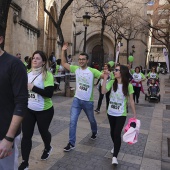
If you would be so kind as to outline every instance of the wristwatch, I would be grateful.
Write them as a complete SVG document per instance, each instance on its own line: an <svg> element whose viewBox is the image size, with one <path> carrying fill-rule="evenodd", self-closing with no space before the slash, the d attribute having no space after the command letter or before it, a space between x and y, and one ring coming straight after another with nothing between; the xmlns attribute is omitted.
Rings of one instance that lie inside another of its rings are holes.
<svg viewBox="0 0 170 170"><path fill-rule="evenodd" d="M6 136L4 137L7 141L12 142L14 141L14 138Z"/></svg>

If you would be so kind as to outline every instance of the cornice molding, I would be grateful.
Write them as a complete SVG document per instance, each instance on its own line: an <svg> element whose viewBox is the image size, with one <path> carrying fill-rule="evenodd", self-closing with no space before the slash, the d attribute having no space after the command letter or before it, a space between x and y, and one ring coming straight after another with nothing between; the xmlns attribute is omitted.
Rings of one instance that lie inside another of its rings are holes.
<svg viewBox="0 0 170 170"><path fill-rule="evenodd" d="M10 5L10 7L14 9L15 11L20 12L21 12L22 9L19 5L12 1Z"/></svg>
<svg viewBox="0 0 170 170"><path fill-rule="evenodd" d="M26 21L22 19L19 21L19 24L28 29L37 34L37 37L40 37L40 30L35 27Z"/></svg>

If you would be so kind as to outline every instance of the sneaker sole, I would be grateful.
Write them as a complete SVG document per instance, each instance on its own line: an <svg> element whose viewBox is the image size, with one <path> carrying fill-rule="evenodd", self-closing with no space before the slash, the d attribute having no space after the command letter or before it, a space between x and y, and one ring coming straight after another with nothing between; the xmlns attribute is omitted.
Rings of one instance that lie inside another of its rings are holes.
<svg viewBox="0 0 170 170"><path fill-rule="evenodd" d="M43 161L47 160L50 156L53 149L53 147L51 147L51 149L49 153L49 156L45 159L40 159Z"/></svg>
<svg viewBox="0 0 170 170"><path fill-rule="evenodd" d="M96 113L100 113L100 111L95 111Z"/></svg>
<svg viewBox="0 0 170 170"><path fill-rule="evenodd" d="M96 140L97 136L96 138L89 138L92 140Z"/></svg>
<svg viewBox="0 0 170 170"><path fill-rule="evenodd" d="M64 152L68 152L76 148L74 147L73 147L68 150L64 149L63 148Z"/></svg>

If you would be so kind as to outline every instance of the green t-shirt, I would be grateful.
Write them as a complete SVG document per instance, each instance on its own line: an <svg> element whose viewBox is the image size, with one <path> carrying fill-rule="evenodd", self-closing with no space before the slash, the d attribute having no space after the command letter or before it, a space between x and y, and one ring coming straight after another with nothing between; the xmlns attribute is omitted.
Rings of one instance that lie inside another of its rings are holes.
<svg viewBox="0 0 170 170"><path fill-rule="evenodd" d="M26 62L24 62L25 67L29 66L28 65L28 63Z"/></svg>
<svg viewBox="0 0 170 170"><path fill-rule="evenodd" d="M60 65L56 65L56 68L55 75L57 75L60 67Z"/></svg>
<svg viewBox="0 0 170 170"><path fill-rule="evenodd" d="M94 82L94 78L100 78L100 77L102 73L96 69L90 68L92 67L87 67L85 70L81 69L81 67L73 65L70 65L70 71L71 73L75 73L76 77L76 90L75 97L77 97L79 99L86 101L93 101L93 92Z"/></svg>
<svg viewBox="0 0 170 170"><path fill-rule="evenodd" d="M122 86L123 86L122 84L118 84L118 88L116 92L114 92L112 86L113 88L113 85L114 81L110 81L106 86L106 89L109 91L111 88L110 100L109 104L108 111L107 111L109 115L114 116L127 116L127 107L126 109L127 105L128 97L125 97L122 90ZM133 93L134 93L134 92L132 84L129 84L128 87L128 93L129 95Z"/></svg>

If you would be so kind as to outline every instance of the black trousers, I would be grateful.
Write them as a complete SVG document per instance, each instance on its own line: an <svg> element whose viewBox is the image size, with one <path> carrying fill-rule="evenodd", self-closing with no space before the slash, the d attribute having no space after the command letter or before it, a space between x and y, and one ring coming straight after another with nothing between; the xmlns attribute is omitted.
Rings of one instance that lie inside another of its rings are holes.
<svg viewBox="0 0 170 170"><path fill-rule="evenodd" d="M117 117L108 115L109 122L110 126L110 132L111 136L114 146L114 150L113 157L116 157L116 159L120 150L121 144L121 133L124 126L126 120L126 116L121 116Z"/></svg>
<svg viewBox="0 0 170 170"><path fill-rule="evenodd" d="M42 138L43 142L44 142L44 146L46 149L50 149L51 137L51 135L49 131L49 127L53 117L54 113L54 109L52 106L50 109L43 111L35 111L28 109L28 111L23 120L22 127L22 131L23 135L21 143L21 149L22 159L27 162L29 161L29 156L31 151L32 145L32 138L34 131L35 123L37 123L38 129Z"/></svg>
<svg viewBox="0 0 170 170"><path fill-rule="evenodd" d="M136 101L138 101L140 96L141 87L139 87L133 86L134 91L133 96L134 102L136 98Z"/></svg>
<svg viewBox="0 0 170 170"><path fill-rule="evenodd" d="M102 87L100 84L99 89L99 96L97 108L99 111L100 109L104 95L104 94L101 93L101 89ZM111 90L109 91L105 94L106 98L106 109L108 109L110 98L110 94Z"/></svg>

